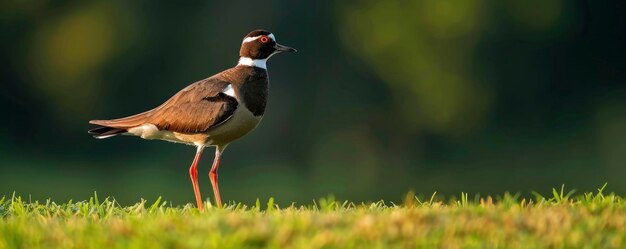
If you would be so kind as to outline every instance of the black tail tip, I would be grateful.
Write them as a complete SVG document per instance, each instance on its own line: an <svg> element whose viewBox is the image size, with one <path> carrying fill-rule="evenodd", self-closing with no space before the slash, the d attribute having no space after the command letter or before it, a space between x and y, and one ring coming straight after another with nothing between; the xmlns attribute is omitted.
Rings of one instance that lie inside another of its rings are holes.
<svg viewBox="0 0 626 249"><path fill-rule="evenodd" d="M127 130L125 129L121 129L109 127L99 127L90 130L87 132L95 138L100 139L102 139L118 135L127 132Z"/></svg>

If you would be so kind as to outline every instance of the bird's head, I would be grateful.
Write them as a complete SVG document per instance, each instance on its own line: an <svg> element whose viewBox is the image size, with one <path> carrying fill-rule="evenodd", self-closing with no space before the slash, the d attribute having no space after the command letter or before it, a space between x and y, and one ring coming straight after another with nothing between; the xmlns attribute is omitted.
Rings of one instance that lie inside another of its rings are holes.
<svg viewBox="0 0 626 249"><path fill-rule="evenodd" d="M296 49L286 46L277 43L275 37L272 33L265 30L254 30L246 35L243 40L242 45L240 51L240 65L241 63L241 59L245 60L256 61L262 61L264 65L266 60L273 55L283 52L296 52Z"/></svg>

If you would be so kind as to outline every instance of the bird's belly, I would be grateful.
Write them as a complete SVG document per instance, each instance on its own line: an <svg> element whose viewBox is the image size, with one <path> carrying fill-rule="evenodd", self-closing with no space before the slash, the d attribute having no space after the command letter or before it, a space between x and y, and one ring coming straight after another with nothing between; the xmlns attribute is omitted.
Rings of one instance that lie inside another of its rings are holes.
<svg viewBox="0 0 626 249"><path fill-rule="evenodd" d="M255 116L241 104L227 121L215 127L210 129L206 132L192 134L160 130L153 124L147 123L140 126L129 129L126 135L134 135L146 139L153 139L198 146L204 145L207 146L213 145L224 146L248 133L256 127L263 116Z"/></svg>
<svg viewBox="0 0 626 249"><path fill-rule="evenodd" d="M144 139L155 140L162 140L172 142L198 146L198 145L202 145L206 142L207 135L203 133L191 134L182 133L169 131L165 130L159 130L154 124L147 123L140 126L129 129L125 135L133 135L138 136Z"/></svg>
<svg viewBox="0 0 626 249"><path fill-rule="evenodd" d="M207 136L206 145L219 145L217 146L225 145L245 135L254 129L260 122L263 116L255 116L242 104L234 111L233 116L223 123L211 129L207 132Z"/></svg>

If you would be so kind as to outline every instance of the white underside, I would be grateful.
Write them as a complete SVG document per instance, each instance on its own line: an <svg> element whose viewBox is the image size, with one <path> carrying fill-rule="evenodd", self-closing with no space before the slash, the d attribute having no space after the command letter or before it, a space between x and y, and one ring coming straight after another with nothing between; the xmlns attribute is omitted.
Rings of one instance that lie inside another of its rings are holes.
<svg viewBox="0 0 626 249"><path fill-rule="evenodd" d="M237 108L231 117L227 121L213 128L207 133L209 136L206 144L211 145L220 145L226 143L226 144L243 136L255 129L262 119L263 116L254 116L254 114L246 108L243 102L240 102Z"/></svg>
<svg viewBox="0 0 626 249"><path fill-rule="evenodd" d="M144 139L155 140L160 140L197 146L220 146L224 147L232 141L246 134L255 128L261 120L263 116L255 116L241 103L229 119L216 127L210 129L207 133L199 134L187 134L163 130L159 130L154 124L147 123L139 126L128 129L127 135L131 135L138 136Z"/></svg>

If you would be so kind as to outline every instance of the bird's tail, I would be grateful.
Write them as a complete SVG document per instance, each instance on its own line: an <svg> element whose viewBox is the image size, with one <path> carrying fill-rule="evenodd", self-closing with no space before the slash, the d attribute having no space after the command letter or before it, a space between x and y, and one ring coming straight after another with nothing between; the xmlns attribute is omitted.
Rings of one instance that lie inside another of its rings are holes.
<svg viewBox="0 0 626 249"><path fill-rule="evenodd" d="M88 133L99 139L103 139L125 133L131 128L144 124L147 118L149 118L153 111L148 111L146 112L123 118L107 120L92 120L88 123L96 125L101 126L88 131Z"/></svg>
<svg viewBox="0 0 626 249"><path fill-rule="evenodd" d="M110 127L97 127L99 128L95 128L88 131L89 134L93 135L94 138L101 139L107 138L125 133L127 132L127 129L114 128Z"/></svg>

